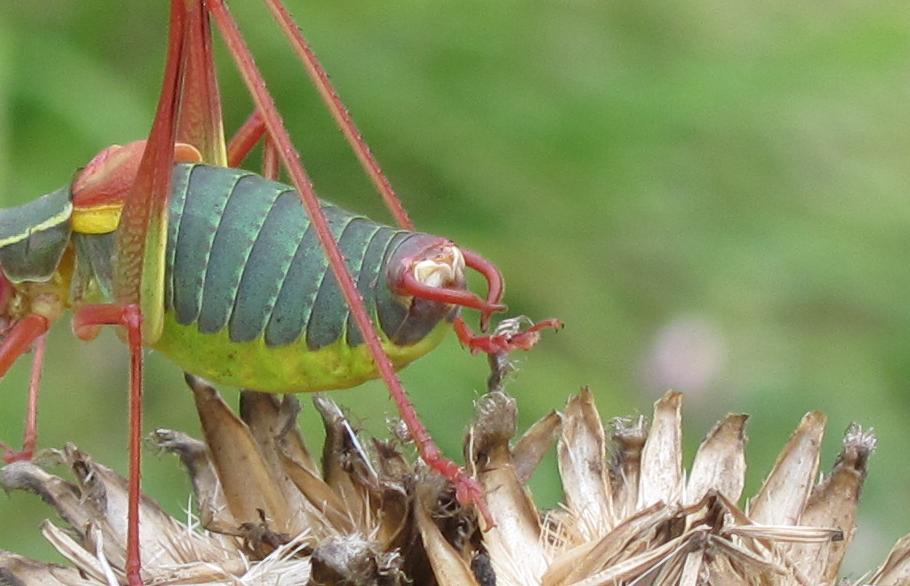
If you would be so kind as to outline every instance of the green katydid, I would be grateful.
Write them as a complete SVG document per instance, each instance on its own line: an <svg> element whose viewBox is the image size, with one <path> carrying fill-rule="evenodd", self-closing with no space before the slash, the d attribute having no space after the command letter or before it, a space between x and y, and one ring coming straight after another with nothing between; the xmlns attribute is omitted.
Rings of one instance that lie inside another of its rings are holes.
<svg viewBox="0 0 910 586"><path fill-rule="evenodd" d="M67 186L21 207L0 212L0 377L24 351L36 346L23 451L6 453L6 461L30 457L35 443L35 410L45 331L68 309L74 310L74 331L80 338L91 339L103 324L124 327L131 354L130 413L130 519L126 570L130 584L141 584L138 536L139 454L141 434L142 346L161 350L184 369L214 381L279 393L350 387L370 378L383 377L425 462L454 482L459 501L476 504L489 523L480 486L459 467L442 456L419 419L394 371L436 347L452 324L460 340L473 351L500 353L533 347L541 330L560 326L557 320L547 320L521 330L518 321L506 321L490 335L474 335L458 314L459 306L479 309L484 330L491 313L502 310L503 284L498 270L482 257L443 238L417 232L329 82L328 78L280 0L265 0L400 226L385 226L318 200L262 79L223 0L172 0L167 63L157 112L148 140L102 150ZM211 47L210 16L214 19L252 96L256 110L229 145L225 143ZM264 136L264 176L235 168ZM489 283L485 300L466 289L465 267L479 271ZM293 187L274 182L281 164L292 179Z"/></svg>

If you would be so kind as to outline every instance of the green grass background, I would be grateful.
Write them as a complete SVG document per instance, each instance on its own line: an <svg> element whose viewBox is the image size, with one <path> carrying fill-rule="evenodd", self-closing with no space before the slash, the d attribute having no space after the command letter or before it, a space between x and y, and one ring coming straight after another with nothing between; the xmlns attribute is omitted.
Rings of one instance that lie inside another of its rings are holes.
<svg viewBox="0 0 910 586"><path fill-rule="evenodd" d="M510 390L520 398L522 426L563 404L581 385L592 385L603 417L645 412L667 385L687 392L684 416L689 460L702 435L727 411L750 412L749 489L754 492L803 412L821 408L830 418L822 465L830 466L849 421L875 426L881 440L861 508L859 536L850 561L853 572L876 565L895 538L910 530L908 449L910 401L910 204L910 6L903 2L749 2L742 0L523 2L306 2L288 1L419 227L468 245L496 261L507 277L510 310L537 318L559 316L567 326L521 360ZM58 187L103 147L144 137L150 125L163 63L167 3L57 0L0 3L0 206L19 204ZM41 419L42 446L72 441L119 470L125 470L127 351L110 332L88 345L72 339L67 317L50 337ZM257 2L233 3L321 195L384 220L387 216L289 50ZM410 367L402 376L426 422L447 453L457 455L474 397L484 388L486 361L462 351L452 336L441 349ZM146 426L198 430L191 399L177 370L164 356L148 355ZM32 495L0 496L0 548L53 560L36 527L49 511ZM144 487L174 513L186 506L189 486L173 458L146 454ZM0 384L0 439L18 441L29 365L23 359ZM394 409L379 383L333 394L368 429L381 430ZM251 104L221 51L227 130L237 128ZM551 459L533 481L534 493L547 505L560 498ZM301 423L312 441L319 441L317 420L308 406Z"/></svg>

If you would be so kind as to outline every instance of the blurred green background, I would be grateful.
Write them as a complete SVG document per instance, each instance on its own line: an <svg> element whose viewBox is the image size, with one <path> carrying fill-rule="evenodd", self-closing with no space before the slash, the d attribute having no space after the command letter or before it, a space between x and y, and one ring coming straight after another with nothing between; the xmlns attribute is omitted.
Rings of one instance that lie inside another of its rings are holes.
<svg viewBox="0 0 910 586"><path fill-rule="evenodd" d="M689 457L713 422L730 410L750 412L749 489L754 492L795 425L808 409L823 409L830 417L822 467L829 468L850 420L876 427L880 441L861 509L859 537L850 561L855 572L877 563L896 538L910 530L910 468L901 454L910 444L910 321L908 253L910 249L910 5L899 2L749 2L742 0L567 2L288 2L418 225L482 251L506 273L510 311L540 318L559 316L567 327L524 356L509 390L519 397L523 427L563 403L581 385L592 385L603 418L649 411L651 403L668 386L687 392L684 415ZM150 125L163 63L167 3L33 0L0 5L0 206L16 205L58 187L103 147L144 137ZM88 345L72 339L66 318L51 335L42 401L41 445L73 441L102 461L125 470L127 352L110 332ZM388 217L279 34L258 3L243 1L235 8L322 196L384 220ZM457 456L474 397L485 387L486 361L462 351L452 335L443 348L403 371L403 379L431 430L446 452ZM176 368L160 355L148 355L146 426L198 431L191 399ZM0 496L0 548L52 560L37 531L48 510L32 495ZM175 460L146 452L144 488L175 513L186 506L189 486ZM333 394L368 429L380 431L395 411L380 384ZM22 360L2 382L0 439L17 442L20 434L29 360ZM235 75L221 58L228 132L242 121L251 106ZM546 505L559 500L552 459L534 480L533 490ZM321 435L309 404L301 422L313 443Z"/></svg>

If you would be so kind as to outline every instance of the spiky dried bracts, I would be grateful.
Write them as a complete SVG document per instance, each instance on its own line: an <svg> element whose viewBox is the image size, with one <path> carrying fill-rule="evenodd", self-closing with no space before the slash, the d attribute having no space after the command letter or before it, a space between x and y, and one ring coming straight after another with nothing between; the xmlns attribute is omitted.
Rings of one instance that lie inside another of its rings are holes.
<svg viewBox="0 0 910 586"><path fill-rule="evenodd" d="M142 548L146 583L265 584L360 584L523 585L668 584L805 585L835 584L856 527L856 511L875 437L857 426L848 428L839 457L830 473L818 480L819 451L826 418L816 411L803 417L757 494L741 507L746 467L745 415L729 414L703 440L688 472L683 468L681 394L670 392L655 404L653 418L617 418L604 425L587 390L571 398L562 412L548 414L516 439L516 399L497 389L480 398L464 447L470 467L483 486L497 526L482 531L474 512L459 508L450 486L415 462L406 436L395 434L387 440L365 438L333 401L318 396L314 402L325 424L326 442L320 459L309 452L296 428L297 401L258 393L243 392L239 418L203 380L189 379L202 422L204 441L170 430L157 430L151 441L180 458L192 478L198 512L179 522L147 498L142 501ZM71 564L68 568L36 562L9 553L0 555L0 578L19 584L115 584L124 581L125 481L70 445L45 457L70 469L74 481L66 481L31 463L15 463L1 470L0 481L7 488L34 491L60 512L68 530L47 521L42 533ZM539 511L527 486L528 478L555 443L565 501L555 510ZM895 546L885 563L860 584L904 584L910 577L910 548L906 537Z"/></svg>

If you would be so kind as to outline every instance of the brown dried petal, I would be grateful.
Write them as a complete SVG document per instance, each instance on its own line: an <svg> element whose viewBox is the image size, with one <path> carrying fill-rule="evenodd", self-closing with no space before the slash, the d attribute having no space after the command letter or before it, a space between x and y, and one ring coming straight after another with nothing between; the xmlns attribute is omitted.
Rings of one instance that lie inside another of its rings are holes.
<svg viewBox="0 0 910 586"><path fill-rule="evenodd" d="M694 549L703 548L707 543L708 532L704 529L700 528L683 534L678 546L674 549L650 571L645 577L654 576L654 584L663 585L675 585L684 586L683 575L687 569L686 565L689 558L689 553Z"/></svg>
<svg viewBox="0 0 910 586"><path fill-rule="evenodd" d="M314 475L306 468L281 451L282 465L298 491L298 495L303 496L309 502L301 503L300 507L310 510L308 526L319 536L335 533L345 533L353 531L355 527L354 521L348 513L343 500L320 478Z"/></svg>
<svg viewBox="0 0 910 586"><path fill-rule="evenodd" d="M855 532L856 510L867 471L868 460L875 448L876 440L872 432L864 432L860 426L852 423L844 437L842 450L838 457L831 474L813 489L801 520L801 525L836 528L842 532L842 539L819 546L793 546L787 555L813 583L832 583L836 580L843 558Z"/></svg>
<svg viewBox="0 0 910 586"><path fill-rule="evenodd" d="M4 584L28 586L97 586L97 583L84 579L77 570L33 560L8 552L0 551L0 584Z"/></svg>
<svg viewBox="0 0 910 586"><path fill-rule="evenodd" d="M755 572L751 568L747 570L742 563L725 555L713 555L708 559L709 581L706 583L712 586L748 586L761 583L763 576ZM775 577L767 581L770 584L774 584Z"/></svg>
<svg viewBox="0 0 910 586"><path fill-rule="evenodd" d="M366 504L368 498L367 493L363 486L354 481L351 475L355 468L355 460L367 460L353 428L336 403L322 395L315 395L312 401L323 420L326 436L323 448L323 458L322 467L324 480L342 500L358 525L368 516Z"/></svg>
<svg viewBox="0 0 910 586"><path fill-rule="evenodd" d="M94 519L94 512L81 502L81 494L78 487L51 474L31 462L23 461L9 464L0 469L0 485L6 490L24 490L36 494L56 510L65 521L77 531L81 531L84 527Z"/></svg>
<svg viewBox="0 0 910 586"><path fill-rule="evenodd" d="M724 538L711 536L710 540L712 548L716 550L719 558L727 557L731 565L742 569L739 574L760 574L755 577L755 582L760 582L764 584L775 584L778 577L785 577L790 574L787 570L768 556L758 554L738 544Z"/></svg>
<svg viewBox="0 0 910 586"><path fill-rule="evenodd" d="M653 421L642 454L641 473L638 506L643 507L659 502L670 504L680 503L683 492L681 406L682 393L669 391L655 403Z"/></svg>
<svg viewBox="0 0 910 586"><path fill-rule="evenodd" d="M640 480L642 451L648 436L648 423L642 415L634 418L616 418L611 421L612 454L609 474L612 490L614 515L617 520L623 520L634 514L638 507L638 499Z"/></svg>
<svg viewBox="0 0 910 586"><path fill-rule="evenodd" d="M124 575L122 571L118 575L109 564L104 554L102 544L103 534L95 527L86 528L87 539L91 552L78 543L66 532L47 520L46 520L42 524L42 534L58 553L64 557L84 574L104 584L117 584Z"/></svg>
<svg viewBox="0 0 910 586"><path fill-rule="evenodd" d="M548 556L541 543L541 531L538 512L515 472L511 459L508 442L515 428L516 413L513 399L498 391L479 397L476 406L475 424L471 429L467 443L474 455L480 481L483 486L488 506L493 515L496 526L483 533L484 544L490 555L497 577L506 583L535 584L546 569Z"/></svg>
<svg viewBox="0 0 910 586"><path fill-rule="evenodd" d="M159 448L177 455L186 468L192 483L200 514L202 525L208 528L222 528L229 531L236 528L240 525L230 512L222 487L210 459L208 449L204 443L181 432L163 429L159 429L152 434L151 441Z"/></svg>
<svg viewBox="0 0 910 586"><path fill-rule="evenodd" d="M798 525L818 471L820 446L826 421L825 415L816 411L805 415L778 458L770 474L756 497L751 501L748 514L754 523L769 525Z"/></svg>
<svg viewBox="0 0 910 586"><path fill-rule="evenodd" d="M416 520L424 548L428 557L436 578L440 586L477 586L477 582L470 566L459 554L457 550L447 541L432 518L432 513L438 498L437 484L429 482L423 482L418 485L417 503L415 509Z"/></svg>
<svg viewBox="0 0 910 586"><path fill-rule="evenodd" d="M730 414L717 424L708 434L700 446L693 462L687 488L686 502L690 504L698 502L709 490L715 490L734 503L739 500L744 486L746 465L744 452L745 442L744 427L748 416L741 414Z"/></svg>
<svg viewBox="0 0 910 586"><path fill-rule="evenodd" d="M703 550L690 553L686 556L684 565L680 575L679 586L700 586L703 584L709 584L710 572L709 566L706 562L706 552Z"/></svg>
<svg viewBox="0 0 910 586"><path fill-rule="evenodd" d="M558 555L553 556L553 560L548 567L546 572L541 579L542 586L559 586L566 583L566 580L571 573L575 572L579 565L590 561L590 553L600 542L582 541L578 544L568 549L563 549L559 551ZM612 530L616 532L619 528Z"/></svg>
<svg viewBox="0 0 910 586"><path fill-rule="evenodd" d="M656 547L651 547L636 556L626 559L584 579L576 582L571 582L571 586L606 586L615 584L621 581L631 580L642 577L675 553L684 543L686 536L680 536Z"/></svg>
<svg viewBox="0 0 910 586"><path fill-rule="evenodd" d="M558 464L568 508L578 520L581 531L588 539L595 540L605 535L614 524L612 497L605 468L605 439L604 430L590 390L586 388L578 395L569 399L563 417L561 437L557 445Z"/></svg>
<svg viewBox="0 0 910 586"><path fill-rule="evenodd" d="M897 542L889 553L884 563L879 567L866 584L878 586L904 586L910 583L910 535L906 535L897 541Z"/></svg>
<svg viewBox="0 0 910 586"><path fill-rule="evenodd" d="M93 524L102 531L108 560L120 567L120 557L127 538L128 485L127 480L110 469L94 462L71 444L64 449L65 460L72 470L80 485L83 503L91 502L97 516ZM140 498L140 532L141 554L144 559L157 559L161 565L186 563L194 561L219 561L224 559L225 550L217 540L196 532L189 532L151 499L142 494Z"/></svg>
<svg viewBox="0 0 910 586"><path fill-rule="evenodd" d="M793 526L787 525L783 526L761 525L741 525L725 528L722 532L724 536L733 535L778 543L811 544L827 544L833 541L840 541L843 533L838 529L832 528L805 526Z"/></svg>
<svg viewBox="0 0 910 586"><path fill-rule="evenodd" d="M296 397L292 395L284 395L279 407L279 422L283 422L283 426L279 430L279 436L283 443L284 450L298 462L316 475L320 473L316 462L306 446L298 427L297 422L301 407Z"/></svg>
<svg viewBox="0 0 910 586"><path fill-rule="evenodd" d="M281 491L290 511L299 511L304 505L303 498L295 485L285 472L282 456L277 445L279 434L286 432L287 423L280 411L280 400L273 394L245 390L240 393L240 404L239 413L241 418L247 425L270 472L274 486ZM286 524L287 528L296 533L306 526L301 518Z"/></svg>
<svg viewBox="0 0 910 586"><path fill-rule="evenodd" d="M270 470L248 428L228 407L213 388L198 377L187 375L186 380L193 392L207 444L231 513L242 524L256 524L260 522L260 512L262 510L278 531L285 532L291 529L292 521L288 504L281 492L276 486Z"/></svg>
<svg viewBox="0 0 910 586"><path fill-rule="evenodd" d="M394 481L403 482L413 474L413 466L405 457L400 450L396 440L385 440L378 438L372 438L373 453L375 454L380 474L385 481Z"/></svg>
<svg viewBox="0 0 910 586"><path fill-rule="evenodd" d="M543 579L543 584L549 586L580 581L604 568L633 555L637 549L635 545L645 543L653 533L673 516L673 512L661 502L638 513L620 524L593 545L587 544L566 553L554 560Z"/></svg>
<svg viewBox="0 0 910 586"><path fill-rule="evenodd" d="M526 484L544 456L554 444L556 432L560 425L560 416L553 411L536 422L525 432L512 449L512 459L518 479L522 484Z"/></svg>

